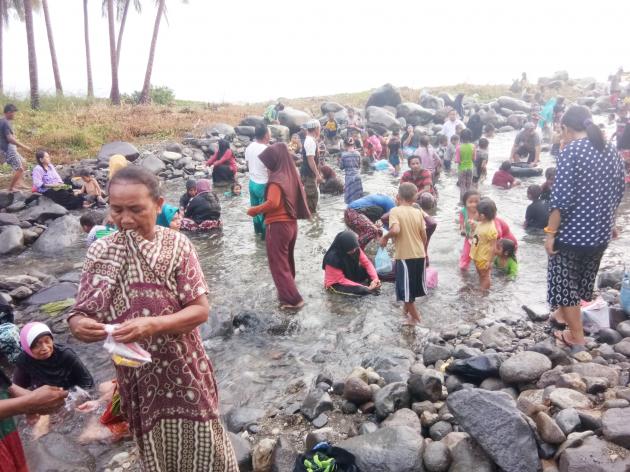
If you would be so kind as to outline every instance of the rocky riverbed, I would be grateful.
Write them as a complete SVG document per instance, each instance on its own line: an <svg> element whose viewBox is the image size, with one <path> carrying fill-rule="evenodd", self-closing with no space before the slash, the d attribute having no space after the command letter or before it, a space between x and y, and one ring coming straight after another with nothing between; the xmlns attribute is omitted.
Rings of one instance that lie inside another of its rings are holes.
<svg viewBox="0 0 630 472"><path fill-rule="evenodd" d="M478 296L475 277L458 273L457 262L460 246L455 219L458 193L453 175L444 175L439 183L438 229L431 243L432 264L440 271L440 286L419 304L425 321L415 332L401 330L399 309L391 285L385 285L380 296L351 301L324 293L321 286L320 256L343 226L341 197L321 197L319 217L301 224L297 250L298 284L308 304L298 315L290 316L277 311L263 245L254 242L245 200L223 200L224 233L193 237L210 287L213 306L209 322L201 327L204 344L214 364L220 391L223 420L230 431L243 471L290 471L297 454L326 439L354 453L361 471L538 471L621 471L630 467L630 322L618 307L621 272L630 239L624 232L604 256L598 291L610 306L610 326L590 336L587 351L572 357L555 343L548 329L545 301L545 256L541 233L524 232L521 225L526 204L524 187L507 192L482 184L482 192L492 197L519 240L520 277L513 283L496 278L490 296ZM114 376L108 357L98 345L82 345L70 337L63 317L74 300L84 249L77 212L69 212L41 196L0 193L0 251L3 255L0 296L16 307L17 324L36 319L49 323L58 341L74 347L100 382ZM205 175L204 152L215 146L219 134L230 138L239 159L259 117L249 117L237 126L211 123L203 136L188 136L179 143L160 143L140 149L124 142L106 145L99 156L59 169L68 177L79 167L90 167L104 184L108 156L120 152L135 164L147 167L163 179L168 200L174 203L184 187L182 178ZM131 441L82 444L79 438L89 419L75 414L56 424L53 432L36 441L30 440L31 428L22 424L22 436L33 471L135 470L135 451ZM373 94L366 112L370 126L391 129L410 122L432 137L436 134L448 97L424 96L418 104L395 103L397 91L387 85ZM485 121L504 129L491 143L489 175L505 160L520 121L510 116L525 116L530 105L510 96L483 103L470 96L465 107L481 104ZM273 130L275 139L285 140L310 114L288 109ZM386 174L367 172L363 177L366 191L394 194L397 180ZM585 94L581 101L604 113L602 86L585 81L572 81ZM346 111L340 104L323 103L320 111L334 111L341 122ZM619 212L619 226L627 227L630 209L626 198ZM541 158L544 166L554 165L547 153Z"/></svg>

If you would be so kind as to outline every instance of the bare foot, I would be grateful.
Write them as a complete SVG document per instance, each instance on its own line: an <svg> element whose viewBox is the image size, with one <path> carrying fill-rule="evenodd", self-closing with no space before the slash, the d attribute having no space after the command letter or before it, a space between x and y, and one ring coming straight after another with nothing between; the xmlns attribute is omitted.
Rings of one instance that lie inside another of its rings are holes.
<svg viewBox="0 0 630 472"><path fill-rule="evenodd" d="M302 301L295 305L286 304L282 304L280 307L280 309L287 310L298 310L302 308L305 304L305 303L306 302Z"/></svg>
<svg viewBox="0 0 630 472"><path fill-rule="evenodd" d="M32 432L32 438L34 441L49 433L50 427L50 415L42 415L33 427Z"/></svg>
<svg viewBox="0 0 630 472"><path fill-rule="evenodd" d="M105 426L100 423L98 417L94 416L89 419L85 428L81 434L78 438L79 443L83 444L110 439L112 439L112 434L110 430Z"/></svg>

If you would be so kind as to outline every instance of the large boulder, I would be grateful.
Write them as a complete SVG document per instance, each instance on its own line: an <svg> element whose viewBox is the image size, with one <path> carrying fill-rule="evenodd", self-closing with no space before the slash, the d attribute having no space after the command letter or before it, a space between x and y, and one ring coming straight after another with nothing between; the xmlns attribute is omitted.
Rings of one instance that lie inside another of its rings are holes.
<svg viewBox="0 0 630 472"><path fill-rule="evenodd" d="M400 128L400 124L394 114L384 108L375 106L371 106L366 109L368 123L368 127L372 128L381 133L386 130L395 130Z"/></svg>
<svg viewBox="0 0 630 472"><path fill-rule="evenodd" d="M35 204L29 207L20 214L20 219L34 222L42 223L50 219L55 219L68 214L68 210L62 206L43 196L39 198Z"/></svg>
<svg viewBox="0 0 630 472"><path fill-rule="evenodd" d="M390 84L386 84L373 91L367 102L366 107L374 106L381 107L388 106L397 107L402 101L400 94L396 88Z"/></svg>
<svg viewBox="0 0 630 472"><path fill-rule="evenodd" d="M459 359L448 365L446 369L448 373L457 375L457 376L469 381L478 383L489 377L498 377L501 364L501 358L496 354L482 354L484 355L475 356L464 359Z"/></svg>
<svg viewBox="0 0 630 472"><path fill-rule="evenodd" d="M419 472L423 470L422 460L423 444L423 439L417 432L406 426L383 427L373 433L357 436L341 442L337 445L355 456L356 463L360 470L374 472Z"/></svg>
<svg viewBox="0 0 630 472"><path fill-rule="evenodd" d="M77 217L71 215L67 215L53 221L49 226L33 245L33 249L39 252L52 255L59 255L63 250L77 245L83 233L81 226Z"/></svg>
<svg viewBox="0 0 630 472"><path fill-rule="evenodd" d="M278 120L280 124L289 128L292 133L297 133L304 124L311 119L311 116L306 112L289 107L284 107L286 108L278 113Z"/></svg>
<svg viewBox="0 0 630 472"><path fill-rule="evenodd" d="M501 379L505 382L513 384L518 383L527 383L537 381L543 373L552 368L552 363L550 359L542 354L531 351L526 351L517 354L502 363L500 370Z"/></svg>
<svg viewBox="0 0 630 472"><path fill-rule="evenodd" d="M630 408L611 408L605 412L602 416L603 434L606 439L623 447L630 448Z"/></svg>
<svg viewBox="0 0 630 472"><path fill-rule="evenodd" d="M252 139L255 135L255 127L253 126L237 126L236 128L235 126L235 131L236 135L242 136L246 136Z"/></svg>
<svg viewBox="0 0 630 472"><path fill-rule="evenodd" d="M233 433L239 433L247 428L251 425L256 424L264 417L265 411L261 409L248 407L235 407L230 410L226 416L226 425L229 431Z"/></svg>
<svg viewBox="0 0 630 472"><path fill-rule="evenodd" d="M234 127L228 124L224 123L215 123L206 129L205 135L209 137L215 135L222 135L226 137L230 137L236 135Z"/></svg>
<svg viewBox="0 0 630 472"><path fill-rule="evenodd" d="M77 291L77 286L75 283L67 282L62 282L39 291L24 301L28 305L42 305L53 302L75 298Z"/></svg>
<svg viewBox="0 0 630 472"><path fill-rule="evenodd" d="M268 127L272 138L276 141L278 141L287 143L290 139L291 133L290 129L286 126L280 125L269 125Z"/></svg>
<svg viewBox="0 0 630 472"><path fill-rule="evenodd" d="M406 122L414 126L421 125L425 125L433 121L435 115L435 111L430 109L425 108L421 105L410 102L404 102L397 106L397 117L405 118Z"/></svg>
<svg viewBox="0 0 630 472"><path fill-rule="evenodd" d="M336 113L345 109L342 105L336 102L326 102L322 103L320 108L323 115L325 115L330 112Z"/></svg>
<svg viewBox="0 0 630 472"><path fill-rule="evenodd" d="M630 468L630 451L593 436L586 438L579 447L572 447L566 448L560 456L559 463L559 472L627 472Z"/></svg>
<svg viewBox="0 0 630 472"><path fill-rule="evenodd" d="M0 213L0 227L3 226L9 226L14 225L19 226L20 222L19 218L16 215L8 213Z"/></svg>
<svg viewBox="0 0 630 472"><path fill-rule="evenodd" d="M506 96L502 96L497 99L498 105L502 108L506 108L513 111L519 111L527 113L531 113L531 105L522 100L511 97Z"/></svg>
<svg viewBox="0 0 630 472"><path fill-rule="evenodd" d="M162 160L157 157L153 155L148 155L140 161L140 165L154 174L158 174L166 169L166 164Z"/></svg>
<svg viewBox="0 0 630 472"><path fill-rule="evenodd" d="M128 161L133 162L139 157L139 151L135 146L127 142L119 141L108 143L102 146L97 156L98 160L103 163L108 163L111 156L118 154L123 155Z"/></svg>
<svg viewBox="0 0 630 472"><path fill-rule="evenodd" d="M19 252L24 248L24 235L22 229L16 225L4 226L0 234L0 255L2 255Z"/></svg>
<svg viewBox="0 0 630 472"><path fill-rule="evenodd" d="M439 110L445 107L444 99L430 94L423 93L420 98L420 105L425 108L428 108L434 110Z"/></svg>
<svg viewBox="0 0 630 472"><path fill-rule="evenodd" d="M495 392L478 389L463 389L449 395L447 403L450 412L454 415L461 427L473 437L499 467L507 471L538 472L539 462L535 437L529 425L517 408L513 399L507 394L503 392Z"/></svg>
<svg viewBox="0 0 630 472"><path fill-rule="evenodd" d="M261 116L248 116L242 120L239 124L241 126L252 126L254 127L260 124L265 124L265 119Z"/></svg>

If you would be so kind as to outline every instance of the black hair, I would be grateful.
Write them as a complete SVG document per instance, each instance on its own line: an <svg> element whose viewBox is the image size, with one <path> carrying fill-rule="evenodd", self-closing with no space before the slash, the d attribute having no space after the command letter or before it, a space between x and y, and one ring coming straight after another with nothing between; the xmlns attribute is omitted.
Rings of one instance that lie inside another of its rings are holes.
<svg viewBox="0 0 630 472"><path fill-rule="evenodd" d="M347 136L344 140L344 145L347 146L354 146L355 142L353 137L351 136Z"/></svg>
<svg viewBox="0 0 630 472"><path fill-rule="evenodd" d="M545 170L545 177L548 181L551 178L555 178L556 172L557 171L556 167L550 167Z"/></svg>
<svg viewBox="0 0 630 472"><path fill-rule="evenodd" d="M368 136L374 136L375 134L374 130L370 129L368 129Z"/></svg>
<svg viewBox="0 0 630 472"><path fill-rule="evenodd" d="M540 197L542 193L542 187L537 184L533 184L528 187L527 192L528 196L532 196L532 200L538 200Z"/></svg>
<svg viewBox="0 0 630 472"><path fill-rule="evenodd" d="M489 198L486 197L482 198L477 206L477 212L481 215L485 216L487 220L491 221L495 219L497 212L497 208L495 202Z"/></svg>
<svg viewBox="0 0 630 472"><path fill-rule="evenodd" d="M456 134L453 134L450 139L451 142L455 141L459 141L460 140L460 136Z"/></svg>
<svg viewBox="0 0 630 472"><path fill-rule="evenodd" d="M196 190L196 185L197 183L195 179L188 179L186 182L186 188L187 192L194 189Z"/></svg>
<svg viewBox="0 0 630 472"><path fill-rule="evenodd" d="M590 142L598 151L603 151L606 145L606 143L602 131L599 126L593 123L590 110L584 106L575 105L570 107L569 107L562 117L561 124L574 131L581 132L585 131Z"/></svg>
<svg viewBox="0 0 630 472"><path fill-rule="evenodd" d="M111 188L113 184L121 182L144 185L149 190L150 197L156 200L161 196L160 182L156 176L145 168L138 166L127 166L116 173L110 180L108 186L108 193L111 193Z"/></svg>
<svg viewBox="0 0 630 472"><path fill-rule="evenodd" d="M232 183L230 188L233 193L235 187L238 186L242 188L242 184L239 182L236 181Z"/></svg>
<svg viewBox="0 0 630 472"><path fill-rule="evenodd" d="M285 107L283 103L279 102L278 102L275 108L279 111L285 110L284 109Z"/></svg>
<svg viewBox="0 0 630 472"><path fill-rule="evenodd" d="M493 132L495 129L494 125L493 125L489 123L484 126L483 131L486 133Z"/></svg>
<svg viewBox="0 0 630 472"><path fill-rule="evenodd" d="M38 164L43 166L42 162L47 152L45 149L38 149L35 154L35 157Z"/></svg>
<svg viewBox="0 0 630 472"><path fill-rule="evenodd" d="M89 227L90 229L94 227L97 223L99 219L99 218L95 213L92 212L88 213L82 214L79 220L80 225L82 226Z"/></svg>
<svg viewBox="0 0 630 472"><path fill-rule="evenodd" d="M220 139L218 142L218 152L217 157L220 158L225 154L230 147L230 145L228 141L224 139Z"/></svg>
<svg viewBox="0 0 630 472"><path fill-rule="evenodd" d="M429 144L429 139L427 136L423 135L420 139L420 146L428 148Z"/></svg>
<svg viewBox="0 0 630 472"><path fill-rule="evenodd" d="M484 137L480 138L478 144L480 149L487 149L489 145L489 140L486 138L482 138Z"/></svg>
<svg viewBox="0 0 630 472"><path fill-rule="evenodd" d="M437 138L438 143L447 142L448 144L448 138L447 136L443 134L439 134Z"/></svg>
<svg viewBox="0 0 630 472"><path fill-rule="evenodd" d="M499 242L502 248L502 255L512 258L516 261L516 246L515 244L512 240L505 238L499 240Z"/></svg>
<svg viewBox="0 0 630 472"><path fill-rule="evenodd" d="M471 130L467 128L466 128L461 132L460 136L463 143L471 143L473 140L473 135Z"/></svg>
<svg viewBox="0 0 630 472"><path fill-rule="evenodd" d="M4 105L4 114L18 111L17 107L13 104L9 104L11 103Z"/></svg>
<svg viewBox="0 0 630 472"><path fill-rule="evenodd" d="M472 196L476 195L479 196L480 196L480 192L476 190L469 190L465 192L462 197L462 202L465 206L467 200Z"/></svg>
<svg viewBox="0 0 630 472"><path fill-rule="evenodd" d="M254 136L256 140L263 140L269 131L267 125L264 123L260 123L255 126Z"/></svg>
<svg viewBox="0 0 630 472"><path fill-rule="evenodd" d="M509 172L512 166L510 162L511 161L503 161L500 167L500 170Z"/></svg>
<svg viewBox="0 0 630 472"><path fill-rule="evenodd" d="M79 177L88 177L92 176L92 172L87 168L84 167L79 169L78 174Z"/></svg>
<svg viewBox="0 0 630 472"><path fill-rule="evenodd" d="M398 195L400 199L408 203L411 203L416 201L418 190L415 184L408 182L400 184L398 191Z"/></svg>

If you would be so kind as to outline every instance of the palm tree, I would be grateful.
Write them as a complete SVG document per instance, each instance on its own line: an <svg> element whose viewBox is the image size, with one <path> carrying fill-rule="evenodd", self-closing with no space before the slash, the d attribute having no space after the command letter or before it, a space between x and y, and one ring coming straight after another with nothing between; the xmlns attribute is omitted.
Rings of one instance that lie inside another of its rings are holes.
<svg viewBox="0 0 630 472"><path fill-rule="evenodd" d="M120 20L120 24L118 34L116 52L117 56L117 60L118 66L120 63L120 57L122 42L123 35L126 23L127 16L131 0L118 0L118 16ZM133 0L135 10L141 14L142 8L140 0Z"/></svg>
<svg viewBox="0 0 630 472"><path fill-rule="evenodd" d="M139 102L142 103L148 103L150 100L150 93L151 77L157 41L161 19L164 14L165 6L165 0L158 0L158 10L156 16L153 34L149 56L144 83Z"/></svg>
<svg viewBox="0 0 630 472"><path fill-rule="evenodd" d="M113 0L107 0L107 6L109 29L110 56L112 79L112 83L110 95L110 99L114 105L120 105L120 97L118 81L118 72L116 52L116 43L114 23L114 15Z"/></svg>
<svg viewBox="0 0 630 472"><path fill-rule="evenodd" d="M24 19L24 15L23 4L21 0L0 0L0 95L4 94L3 81L3 31L4 27L8 27L10 22L10 11L13 10L22 22Z"/></svg>
<svg viewBox="0 0 630 472"><path fill-rule="evenodd" d="M91 60L90 50L89 33L88 8L87 4L89 0L83 0L84 27L84 33L85 51L86 57L87 79L87 94L88 98L94 98L94 92L92 75Z"/></svg>
<svg viewBox="0 0 630 472"><path fill-rule="evenodd" d="M23 0L24 14L26 27L27 39L30 84L31 106L34 109L39 109L40 104L39 102L38 79L37 59L35 47L33 19L33 7L32 0Z"/></svg>
<svg viewBox="0 0 630 472"><path fill-rule="evenodd" d="M61 81L57 59L56 54L54 43L53 35L48 6L47 0L42 0L42 4L44 13L46 27L53 71L55 84L56 94L59 95L63 95L63 91Z"/></svg>

